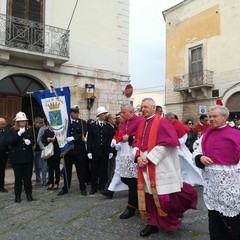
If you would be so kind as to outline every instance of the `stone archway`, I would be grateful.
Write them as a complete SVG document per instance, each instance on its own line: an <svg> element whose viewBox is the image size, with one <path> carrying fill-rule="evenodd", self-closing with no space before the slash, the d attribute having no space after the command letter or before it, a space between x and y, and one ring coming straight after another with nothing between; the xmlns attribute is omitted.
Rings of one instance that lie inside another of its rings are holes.
<svg viewBox="0 0 240 240"><path fill-rule="evenodd" d="M6 118L8 124L11 125L13 124L13 119L18 111L22 111L26 113L29 119L30 125L32 123L31 114L30 94L27 93L30 92L46 89L43 85L35 79L29 76L17 74L11 75L4 78L0 81L0 109L1 117ZM33 107L34 111L34 117L38 115L43 117L44 114L41 108L38 104L34 97L31 97Z"/></svg>
<svg viewBox="0 0 240 240"><path fill-rule="evenodd" d="M240 118L240 91L233 93L228 99L226 104L225 106L229 109L230 113L229 119L232 120L237 116L239 116Z"/></svg>

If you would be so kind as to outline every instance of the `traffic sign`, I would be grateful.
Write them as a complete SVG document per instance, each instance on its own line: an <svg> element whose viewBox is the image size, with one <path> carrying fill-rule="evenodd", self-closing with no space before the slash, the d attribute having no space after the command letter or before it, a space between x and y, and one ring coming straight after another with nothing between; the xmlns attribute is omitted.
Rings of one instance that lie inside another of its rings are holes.
<svg viewBox="0 0 240 240"><path fill-rule="evenodd" d="M206 106L199 106L199 114L206 114Z"/></svg>
<svg viewBox="0 0 240 240"><path fill-rule="evenodd" d="M131 84L128 84L125 89L124 93L127 98L130 98L131 97L133 92L133 88Z"/></svg>

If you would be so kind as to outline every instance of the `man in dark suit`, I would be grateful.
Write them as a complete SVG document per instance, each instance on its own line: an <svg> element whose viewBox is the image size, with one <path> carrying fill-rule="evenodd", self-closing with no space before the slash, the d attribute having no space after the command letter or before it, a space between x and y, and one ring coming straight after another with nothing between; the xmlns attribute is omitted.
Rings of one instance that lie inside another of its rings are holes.
<svg viewBox="0 0 240 240"><path fill-rule="evenodd" d="M82 195L85 196L87 195L86 189L85 178L85 164L86 160L85 159L87 155L86 154L85 138L86 136L87 126L86 121L83 120L79 118L79 107L77 106L72 106L70 110L71 111L70 118L71 123L69 124L70 136L65 140L68 142L73 142L74 146L74 148L68 152L65 156L65 169L66 173L64 177L64 185L62 189L58 194L58 196L60 196L66 194L71 185L72 171L72 165L75 164L75 166L79 182L79 187Z"/></svg>
<svg viewBox="0 0 240 240"><path fill-rule="evenodd" d="M236 117L234 120L234 124L236 124L232 127L235 129L240 130L240 117Z"/></svg>
<svg viewBox="0 0 240 240"><path fill-rule="evenodd" d="M111 147L111 151L113 154L112 158L111 155L110 156L111 158L109 158L108 163L108 176L107 187L109 186L111 182L114 175L115 166L116 164L115 165L115 160L117 152L115 148L116 147ZM113 137L115 134L117 129L116 128L116 115L114 114L108 114L106 117L106 122L108 122L113 129L114 132Z"/></svg>
<svg viewBox="0 0 240 240"><path fill-rule="evenodd" d="M96 194L98 187L101 193L104 189L108 179L108 158L112 158L113 154L111 151L111 147L110 145L115 132L114 128L110 124L105 121L106 117L107 111L104 107L99 107L97 110L97 114L98 120L90 125L88 134L87 143L88 158L91 159L91 190L89 194Z"/></svg>
<svg viewBox="0 0 240 240"><path fill-rule="evenodd" d="M5 171L7 160L8 157L6 153L7 149L6 138L6 121L4 118L0 118L0 192L8 192L8 190L4 188L5 180Z"/></svg>

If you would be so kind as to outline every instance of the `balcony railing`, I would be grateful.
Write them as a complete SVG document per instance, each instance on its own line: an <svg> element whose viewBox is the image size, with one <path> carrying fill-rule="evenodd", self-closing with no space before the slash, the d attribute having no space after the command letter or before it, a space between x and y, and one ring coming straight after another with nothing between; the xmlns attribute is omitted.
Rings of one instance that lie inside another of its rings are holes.
<svg viewBox="0 0 240 240"><path fill-rule="evenodd" d="M3 46L9 48L21 49L22 50L51 55L62 57L69 58L69 31L67 30L43 24L36 22L0 14L0 49L2 45Z"/></svg>
<svg viewBox="0 0 240 240"><path fill-rule="evenodd" d="M174 91L178 91L185 90L191 88L214 87L213 86L213 71L207 70L203 70L203 71L195 73L185 74L180 76L174 77L173 81L174 87Z"/></svg>

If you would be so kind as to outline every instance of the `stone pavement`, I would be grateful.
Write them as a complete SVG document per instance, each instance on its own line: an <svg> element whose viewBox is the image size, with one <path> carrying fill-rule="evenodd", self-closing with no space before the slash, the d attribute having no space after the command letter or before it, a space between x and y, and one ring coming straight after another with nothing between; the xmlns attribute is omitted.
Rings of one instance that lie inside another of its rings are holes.
<svg viewBox="0 0 240 240"><path fill-rule="evenodd" d="M56 239L75 240L79 239L98 240L131 240L144 239L140 237L139 233L145 226L145 221L141 219L138 214L130 219L124 220L119 219L119 216L126 207L127 197L127 191L115 193L113 199L105 199L101 194L97 193L94 195L82 196L79 191L75 172L73 175L73 180L71 189L69 194L58 197L56 191L50 191L43 187L34 186L33 191L33 197L37 200L32 202L27 202L25 194L22 194L22 203L14 203L13 178L12 168L6 171L6 188L10 191L7 193L0 193L0 240L8 240L12 239L17 240L34 240L40 240L44 239L49 240ZM208 227L207 211L202 199L202 187L197 187L199 194L198 210L190 210L185 213L182 225L179 230L171 233L160 232L152 235L146 239L179 240L209 240ZM60 186L64 183L62 179ZM87 186L88 191L91 186Z"/></svg>

